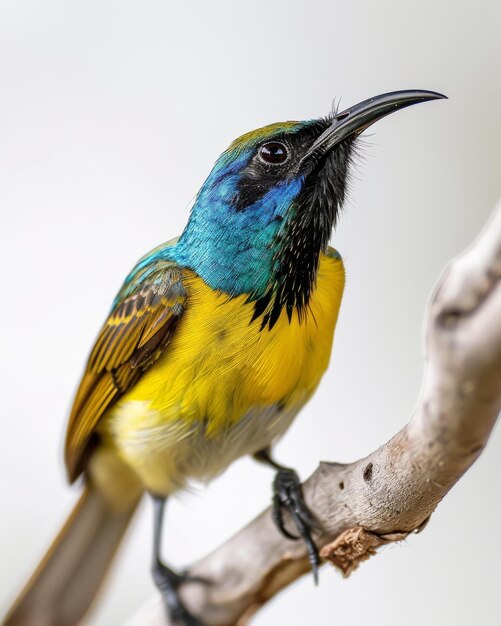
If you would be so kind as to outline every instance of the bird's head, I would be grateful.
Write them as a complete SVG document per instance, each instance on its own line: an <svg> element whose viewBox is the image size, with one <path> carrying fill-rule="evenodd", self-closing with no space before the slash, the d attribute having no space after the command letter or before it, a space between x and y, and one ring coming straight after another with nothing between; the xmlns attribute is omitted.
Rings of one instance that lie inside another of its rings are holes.
<svg viewBox="0 0 501 626"><path fill-rule="evenodd" d="M445 97L434 92L420 91L401 91L374 97L344 111L321 119L273 124L246 134L235 140L220 157L198 194L189 222L176 248L177 258L200 275L211 287L234 295L247 293L249 300L256 301L256 315L262 315L271 328L282 309L286 309L290 318L295 307L300 315L307 303L316 275L320 253L325 249L345 198L348 177L356 140L360 133L376 121L397 110L417 103Z"/></svg>

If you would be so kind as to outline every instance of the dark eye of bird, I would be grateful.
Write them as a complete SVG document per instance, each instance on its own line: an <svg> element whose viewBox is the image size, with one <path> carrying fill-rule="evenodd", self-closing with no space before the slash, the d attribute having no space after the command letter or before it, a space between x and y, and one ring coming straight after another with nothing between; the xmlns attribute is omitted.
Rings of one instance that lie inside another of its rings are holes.
<svg viewBox="0 0 501 626"><path fill-rule="evenodd" d="M262 160L267 163L274 164L280 164L286 161L288 156L287 147L283 143L277 142L269 142L262 145L259 150L259 155Z"/></svg>

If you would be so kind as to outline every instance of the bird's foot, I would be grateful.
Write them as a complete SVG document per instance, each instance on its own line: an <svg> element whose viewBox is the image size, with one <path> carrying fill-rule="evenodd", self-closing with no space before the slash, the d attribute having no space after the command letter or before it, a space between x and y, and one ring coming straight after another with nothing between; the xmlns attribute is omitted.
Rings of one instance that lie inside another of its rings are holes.
<svg viewBox="0 0 501 626"><path fill-rule="evenodd" d="M313 540L311 531L320 527L304 502L300 480L296 472L289 468L279 468L273 483L273 505L272 509L273 519L280 532L286 537L293 540L303 539L306 545L309 560L312 568L315 584L318 584L318 573L320 562L318 550ZM300 536L293 535L285 528L283 513L284 508L288 511Z"/></svg>
<svg viewBox="0 0 501 626"><path fill-rule="evenodd" d="M198 582L207 583L207 580L197 577L190 576L188 572L176 573L160 561L157 561L152 568L152 573L153 579L163 598L167 613L171 621L172 626L204 626L206 625L190 613L182 601L178 593L179 587L183 584L193 582Z"/></svg>

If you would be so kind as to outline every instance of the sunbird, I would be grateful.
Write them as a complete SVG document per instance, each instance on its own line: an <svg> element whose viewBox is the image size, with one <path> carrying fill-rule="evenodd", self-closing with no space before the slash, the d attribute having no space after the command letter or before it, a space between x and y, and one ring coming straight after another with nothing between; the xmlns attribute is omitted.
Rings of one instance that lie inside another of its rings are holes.
<svg viewBox="0 0 501 626"><path fill-rule="evenodd" d="M203 626L203 617L191 614L178 595L179 586L190 580L189 573L176 573L162 561L160 552L164 509L167 498L194 480L209 481L242 455L251 455L275 468L272 515L279 531L294 540L284 523L286 510L305 544L316 580L320 557L313 538L318 522L305 505L297 472L274 461L270 450L314 392L328 366L346 276L341 255L328 244L345 199L347 183L359 135L373 123L391 113L417 103L443 98L442 94L417 89L385 93L319 119L272 124L239 137L220 156L198 194L182 236L161 245L142 258L126 278L90 354L68 421L65 458L70 483L82 476L83 494L49 551L4 620L4 626L71 626L80 622L94 598L141 497L148 492L154 503L152 574L173 623L182 626Z"/></svg>

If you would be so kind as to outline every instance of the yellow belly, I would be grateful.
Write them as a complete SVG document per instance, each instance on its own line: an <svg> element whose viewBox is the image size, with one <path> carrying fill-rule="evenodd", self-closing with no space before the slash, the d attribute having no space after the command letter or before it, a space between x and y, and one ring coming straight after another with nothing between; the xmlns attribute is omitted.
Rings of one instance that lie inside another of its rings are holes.
<svg viewBox="0 0 501 626"><path fill-rule="evenodd" d="M341 258L333 251L328 255L322 255L316 285L306 315L300 320L295 312L290 323L284 310L272 330L260 330L261 320L250 323L254 306L246 302L246 296L232 298L211 289L195 274L188 275L185 284L188 295L187 308L166 351L101 422L100 431L105 447L111 447L134 471L148 490L165 495L184 485L189 478L208 479L224 469L234 459L272 443L289 425L295 414L313 393L328 365L333 336L344 285L344 272Z"/></svg>

